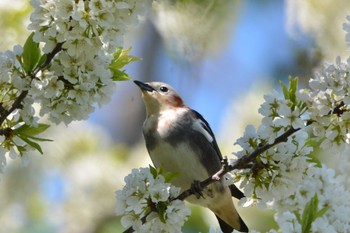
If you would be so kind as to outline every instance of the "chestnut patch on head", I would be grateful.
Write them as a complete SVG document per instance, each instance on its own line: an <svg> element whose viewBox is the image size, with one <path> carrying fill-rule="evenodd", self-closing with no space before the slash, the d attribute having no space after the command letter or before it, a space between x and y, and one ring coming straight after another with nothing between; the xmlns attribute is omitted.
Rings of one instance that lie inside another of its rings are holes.
<svg viewBox="0 0 350 233"><path fill-rule="evenodd" d="M167 100L168 104L174 107L180 107L184 105L183 100L177 95L171 95L173 96L169 96L169 98Z"/></svg>

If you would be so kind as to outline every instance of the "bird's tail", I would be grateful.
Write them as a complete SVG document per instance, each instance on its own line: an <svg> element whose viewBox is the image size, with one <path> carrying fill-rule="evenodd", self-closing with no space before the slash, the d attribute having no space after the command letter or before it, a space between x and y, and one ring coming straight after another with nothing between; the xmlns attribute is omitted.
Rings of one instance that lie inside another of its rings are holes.
<svg viewBox="0 0 350 233"><path fill-rule="evenodd" d="M230 225L228 224L219 217L216 215L218 221L220 226L221 231L224 233L232 233L232 231L236 228L234 228ZM235 229L241 232L248 232L249 230L248 228L242 219L239 216L240 227L239 229Z"/></svg>
<svg viewBox="0 0 350 233"><path fill-rule="evenodd" d="M225 233L230 233L234 230L233 229L237 230L241 232L248 232L248 228L244 222L239 215L237 211L234 206L231 195L229 188L228 190L227 188L225 194L221 196L222 199L214 206L210 206L213 208L210 208L215 214L219 222L221 230Z"/></svg>

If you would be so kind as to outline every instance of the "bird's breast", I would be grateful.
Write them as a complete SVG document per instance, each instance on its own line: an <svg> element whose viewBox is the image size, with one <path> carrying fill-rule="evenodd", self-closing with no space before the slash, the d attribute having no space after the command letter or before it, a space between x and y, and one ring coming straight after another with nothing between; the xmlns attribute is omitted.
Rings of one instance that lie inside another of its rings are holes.
<svg viewBox="0 0 350 233"><path fill-rule="evenodd" d="M184 189L189 188L194 179L200 180L208 177L208 172L202 164L199 157L187 141L186 128L179 127L179 122L183 121L182 118L185 111L177 110L170 110L166 111L163 111L158 115L149 116L145 122L143 127L143 131L148 151L153 163L157 167L162 167L167 172L177 173L178 175L174 182L175 185Z"/></svg>
<svg viewBox="0 0 350 233"><path fill-rule="evenodd" d="M193 151L189 148L187 143L180 143L175 146L171 144L166 142L157 143L153 149L149 151L150 156L153 162L156 167L162 167L164 171L169 172L175 173L177 175L173 182L174 185L179 187L183 190L188 189L194 180L201 180L206 179L209 175L205 167L201 163L198 155Z"/></svg>
<svg viewBox="0 0 350 233"><path fill-rule="evenodd" d="M202 181L206 179L210 176L207 170L200 161L198 154L190 149L187 143L181 143L174 146L168 143L160 143L155 146L153 150L149 151L150 156L154 164L157 168L161 167L166 172L170 172L176 174L175 178L170 182L177 187L180 187L182 191L189 189L195 180L198 181ZM224 186L220 181L210 185L203 191L204 198L197 199L194 195L186 199L189 202L211 208L221 201L223 192L227 192L228 187Z"/></svg>
<svg viewBox="0 0 350 233"><path fill-rule="evenodd" d="M148 117L144 124L143 131L148 151L153 163L157 168L161 167L166 172L171 172L178 175L170 182L175 186L180 187L182 191L187 190L193 184L194 180L201 181L209 177L209 169L214 170L207 166L213 166L215 171L220 168L220 162L218 158L215 161L217 155L213 148L206 143L205 146L197 141L206 142L198 139L202 134L195 129L191 123L189 116L185 111L180 110L178 111L163 111L160 115ZM210 207L212 203L217 201L224 189L221 182L210 185L204 194L207 198L198 199L194 197L187 198L188 201L205 206ZM205 136L202 137L205 141ZM205 157L205 162L202 161Z"/></svg>
<svg viewBox="0 0 350 233"><path fill-rule="evenodd" d="M153 134L153 136L159 137L159 138L164 140L165 139L176 130L176 126L178 126L185 123L184 120L184 116L186 112L186 109L182 108L176 109L171 109L173 108L166 110L160 112L160 113L149 116L146 120L143 127L144 134Z"/></svg>

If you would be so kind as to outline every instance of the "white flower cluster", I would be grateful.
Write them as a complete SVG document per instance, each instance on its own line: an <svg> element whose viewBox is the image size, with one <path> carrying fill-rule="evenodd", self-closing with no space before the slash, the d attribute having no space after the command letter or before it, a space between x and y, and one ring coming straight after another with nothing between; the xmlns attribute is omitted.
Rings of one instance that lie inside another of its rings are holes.
<svg viewBox="0 0 350 233"><path fill-rule="evenodd" d="M289 131L294 131L294 134L288 136L272 147L258 156L252 164L252 168L236 172L236 179L241 180L246 197L241 200L242 205L248 205L255 202L261 207L268 205L276 212L275 219L279 225L282 232L303 232L307 226L306 222L310 221L310 231L315 232L348 232L350 228L349 216L350 210L350 193L346 186L345 176L341 175L335 176L334 171L323 166L319 167L312 163L309 156L313 150L309 140L319 142L322 149L336 149L337 153L342 153L349 143L350 115L348 107L350 103L350 82L349 78L350 60L343 64L338 57L334 65L326 65L323 70L310 80L310 88L295 92L283 86L284 99L279 98L277 92L265 96L265 101L259 110L263 117L262 124L257 130L252 126L248 126L244 135L237 142L243 149L235 154L240 158L250 154L261 145L274 144L277 138ZM308 202L312 201L316 193L318 198L318 204L312 219L305 219L310 211ZM322 214L316 215L317 210ZM276 231L271 229L271 233Z"/></svg>
<svg viewBox="0 0 350 233"><path fill-rule="evenodd" d="M278 200L282 200L292 194L303 178L306 170L309 164L307 154L308 156L312 149L304 144L308 135L302 131L288 138L286 142L281 143L261 154L257 160L256 165L251 169L242 170L235 173L236 179L241 179L241 187L244 187L244 191L246 198L241 199L241 203L248 205L256 202L261 207L266 207L266 204Z"/></svg>
<svg viewBox="0 0 350 233"><path fill-rule="evenodd" d="M291 114L282 115L280 108L285 109L294 105L288 100L280 100L276 92L265 97L266 102L261 107L259 111L264 117L262 124L257 130L252 126L248 126L243 137L236 141L243 149L235 154L240 158L251 153L262 144L272 144L276 138L292 128L300 130L258 156L251 169L247 169L235 172L236 179L241 181L241 185L247 198L240 199L240 203L245 206L255 203L264 208L268 206L276 212L275 219L280 228L281 232L302 232L303 227L302 216L308 203L316 193L318 197L318 205L316 209L320 212L324 207L326 211L312 221L311 232L350 232L350 192L346 185L347 181L344 175L335 175L335 171L324 166L318 168L315 163L310 162L310 154L313 150L308 141L315 133L315 129L324 121L311 123L308 127L304 127L305 122L300 115L295 115L299 120L298 124L292 125L298 121L293 121L291 117L283 118L287 116L291 116ZM334 116L329 115L331 109L336 107L337 103L329 105L326 111L314 113L315 109L323 109L318 107L319 99L323 95L319 95L313 95L315 103L303 105L301 100L294 108L298 106L308 106L298 110L296 114L307 113L307 118L312 120L328 118L329 123L336 124L345 131L347 127L343 125L345 108L341 114ZM306 101L311 101L313 90L307 92L303 90L299 97ZM328 134L316 134L318 141L327 140ZM328 86L324 90L336 92L333 86ZM338 127L332 127L328 132L334 131ZM321 83L330 83L329 79ZM346 99L346 92L341 98ZM268 137L273 132L275 133L273 137ZM272 230L268 232L274 233L278 231ZM346 145L348 141L341 141ZM333 94L329 98L337 96ZM285 114L290 111L284 110ZM308 131L312 131L309 136Z"/></svg>
<svg viewBox="0 0 350 233"><path fill-rule="evenodd" d="M32 4L35 10L31 17L29 28L35 31L34 40L44 44L43 49L44 53L50 53L61 44L61 50L53 60L51 65L32 82L29 94L32 98L41 102L41 115L48 114L51 120L56 123L63 122L67 124L74 120L85 119L89 113L93 111L95 103L102 104L108 100L114 89L114 84L112 80L112 73L109 68L112 58L111 53L115 52L117 47L123 47L123 40L127 27L138 22L138 15L143 13L150 1L127 0L123 1L105 0L78 1L72 0L33 0Z"/></svg>
<svg viewBox="0 0 350 233"><path fill-rule="evenodd" d="M1 110L5 110L10 109L15 100L21 93L21 91L27 90L31 80L23 78L21 73L22 69L21 65L17 59L17 56L21 56L23 52L22 46L16 45L12 51L0 52L0 84L1 94L0 96ZM32 103L28 104L24 104L24 108L23 111L15 111L6 118L9 120L17 121L20 116L24 121L32 124L33 126L37 120L34 113L34 108L32 107Z"/></svg>
<svg viewBox="0 0 350 233"><path fill-rule="evenodd" d="M285 141L278 144L258 156L252 168L238 171L235 171L235 177L241 181L241 187L243 187L246 197L240 201L246 205L256 202L262 206L276 199L282 199L290 195L293 190L302 179L303 175L309 164L307 160L312 148L304 143L310 137L306 132L302 131L285 138ZM260 145L273 144L276 138L279 137L289 129L295 129L304 128L306 123L301 117L305 110L303 103L295 104L289 99L281 99L276 91L274 92L264 97L265 101L261 106L259 111L264 117L262 121L262 125L257 130L251 125L247 127L244 136L238 139L236 143L242 147L242 150L234 154L239 158L248 155L258 148ZM274 190L271 194L270 190Z"/></svg>
<svg viewBox="0 0 350 233"><path fill-rule="evenodd" d="M318 200L318 206L315 208L319 211L325 208L325 212L316 218L312 223L311 228L311 232L322 232L327 233L346 232L350 232L350 194L348 189L344 185L346 177L341 175L336 176L333 169L325 167L310 167L307 171L306 175L293 194L283 200L282 199L273 203L273 207L277 212L275 216L275 219L279 225L282 233L302 232L302 223L298 219L297 214L301 217L307 204L314 195L317 194Z"/></svg>
<svg viewBox="0 0 350 233"><path fill-rule="evenodd" d="M12 51L0 52L0 116L3 117L3 114L11 108L17 98L21 95L22 91L26 91L29 84L29 80L23 79L21 72L21 65L16 58L17 56L21 56L23 51L21 46L16 45ZM0 134L0 174L3 173L4 168L7 163L7 158L16 159L20 153L20 151L27 151L33 149L22 140L17 137L14 137L13 130L19 126L17 123L23 121L36 127L38 118L35 113L31 100L27 100L23 105L23 111L15 110L8 115L3 121L0 128L4 133ZM27 155L22 155L21 157L23 165L28 163Z"/></svg>
<svg viewBox="0 0 350 233"><path fill-rule="evenodd" d="M255 202L261 207L269 206L276 212L275 219L279 225L282 232L303 232L307 226L306 221L310 221L311 232L350 232L350 193L347 187L347 180L344 175L335 175L335 171L324 166L320 167L313 163L309 155L313 151L312 142L320 143L320 148L334 151L340 155L348 148L349 141L350 119L349 104L350 82L349 78L350 60L343 64L338 57L334 65L328 65L310 81L310 89L305 89L295 93L292 99L284 87L284 93L285 99L279 99L277 92L267 95L259 111L263 116L262 124L257 130L252 126L248 126L243 137L236 141L243 149L235 154L240 158L250 154L262 145L274 144L278 137L284 137L288 131L293 132L271 148L259 155L252 164L252 168L235 172L236 179L242 181L241 186L244 190L246 197L241 200L242 205L248 205ZM305 219L310 207L309 203L316 194L318 199L318 205L315 209L321 214L314 214L314 219ZM271 229L271 233L276 231Z"/></svg>
<svg viewBox="0 0 350 233"><path fill-rule="evenodd" d="M301 106L295 104L292 100L288 99L284 99L280 98L279 93L274 90L273 92L264 96L265 102L260 106L259 112L263 117L262 124L258 130L258 134L262 139L270 144L273 143L276 138L282 134L291 127L295 129L302 128L305 126L305 121L301 119L301 115L305 112L305 108L302 104Z"/></svg>
<svg viewBox="0 0 350 233"><path fill-rule="evenodd" d="M116 68L111 67L117 59L113 55L118 48L123 48L123 38L129 26L138 23L140 15L144 14L151 4L151 0L142 1L132 0L117 1L111 0L32 0L32 5L35 9L31 16L31 22L28 29L34 30L34 36L30 36L23 47L18 45L12 50L0 54L0 148L8 154L14 151L23 157L28 149L36 149L42 153L40 146L36 141L44 141L36 136L44 128L31 130L38 127L39 116L48 115L51 122L68 124L72 121L84 119L93 111L96 104L100 105L108 101L114 90L115 86L114 80L118 80L114 72L129 62L122 63ZM0 173L6 163L6 156L1 156ZM24 125L31 127L21 130L22 137L16 129ZM41 49L38 44L43 45L42 51L47 55L41 56ZM35 104L40 105L40 108L34 108Z"/></svg>
<svg viewBox="0 0 350 233"><path fill-rule="evenodd" d="M237 140L236 144L240 145L245 150L235 153L238 158L239 158L254 151L260 144L272 144L276 138L280 136L290 128L298 129L305 127L306 122L300 117L305 111L305 106L301 104L297 105L290 100L282 99L277 91L274 90L273 92L264 96L265 102L260 106L259 112L263 117L261 125L256 132L254 127L250 125L247 127L245 133L243 137Z"/></svg>
<svg viewBox="0 0 350 233"><path fill-rule="evenodd" d="M155 175L151 173L149 168L142 168L138 169L133 169L131 174L125 177L125 185L122 190L116 192L117 203L116 206L116 212L118 215L122 215L121 222L125 228L132 227L137 232L181 232L181 228L190 214L190 210L185 205L183 201L179 200L169 201L179 195L180 189L173 186L169 183L165 183L165 178L159 174ZM147 215L145 224L140 220ZM149 211L153 211L149 215Z"/></svg>
<svg viewBox="0 0 350 233"><path fill-rule="evenodd" d="M302 98L308 106L308 116L312 122L313 134L318 137L326 139L322 143L320 148L327 149L333 147L342 147L342 145L349 144L350 116L349 108L350 102L350 79L349 75L350 69L350 60L345 63L341 62L341 59L338 57L335 64L326 64L324 68L321 72L315 74L314 78L310 80L310 89L305 89L300 92L300 98Z"/></svg>

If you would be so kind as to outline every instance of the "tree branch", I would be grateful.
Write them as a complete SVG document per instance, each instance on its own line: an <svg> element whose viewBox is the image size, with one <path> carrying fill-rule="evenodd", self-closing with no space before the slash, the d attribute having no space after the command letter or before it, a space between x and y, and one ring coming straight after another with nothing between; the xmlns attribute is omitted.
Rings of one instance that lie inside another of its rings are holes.
<svg viewBox="0 0 350 233"><path fill-rule="evenodd" d="M212 176L200 182L200 186L202 190L209 185L219 180L227 173L237 169L244 169L248 166L252 167L249 165L261 154L279 143L287 141L288 137L301 129L297 129L291 128L284 133L275 139L275 141L271 144L267 144L259 146L258 148L254 150L251 154L244 156L237 160L234 164L230 165L227 164L227 161L223 161L223 164L221 169L216 173ZM184 191L178 196L175 199L185 200L184 199L194 194L192 189L188 189Z"/></svg>
<svg viewBox="0 0 350 233"><path fill-rule="evenodd" d="M212 176L200 182L199 186L201 190L199 191L203 191L205 187L219 180L227 173L237 169L244 169L252 167L251 165L259 155L268 150L279 143L287 141L289 137L301 129L302 128L295 129L292 127L288 129L288 130L278 137L275 140L272 144L261 145L248 155L243 156L237 160L233 165L229 165L226 158L222 162L222 166L220 170ZM327 115L335 114L339 116L344 112L343 108L345 105L342 100L334 109L327 114ZM172 200L180 199L178 200L183 200L192 195L195 195L193 189L189 188ZM128 229L122 233L129 233L134 232L133 228L129 227ZM141 219L144 224L146 218L152 211L152 210ZM310 125L314 122L310 120L306 122L306 126Z"/></svg>
<svg viewBox="0 0 350 233"><path fill-rule="evenodd" d="M220 171L219 171L211 177L209 177L201 182L200 181L200 186L202 190L209 185L217 181L223 176L227 173L237 169L245 169L251 163L261 154L279 143L287 141L289 137L301 129L302 128L295 129L292 127L288 129L288 130L278 137L275 140L272 144L261 145L250 154L242 157L237 160L234 164L230 165L225 164L225 160ZM327 114L327 116L333 114L340 116L345 110L341 109L346 105L342 100L334 109ZM176 199L183 200L189 196L194 194L192 189L187 189L180 194ZM306 126L310 125L314 122L310 120L306 122Z"/></svg>
<svg viewBox="0 0 350 233"><path fill-rule="evenodd" d="M13 103L11 107L7 110L1 105L0 123L0 127L5 120L14 110L18 109L22 109L22 102L26 97L27 96L29 91L27 90L23 90L19 95ZM55 47L50 53L46 54L46 59L44 63L39 67L36 70L36 71L31 74L30 75L31 80L33 80L38 72L42 70L48 66L57 53L59 53L62 49L63 42L59 43L57 43ZM0 134L1 136L1 131Z"/></svg>
<svg viewBox="0 0 350 233"><path fill-rule="evenodd" d="M259 155L276 145L282 142L287 141L288 137L301 129L297 129L291 128L284 133L275 139L275 141L271 144L260 145L257 149L250 154L242 157L236 161L233 165L229 165L226 158L223 160L221 169L216 173L212 176L200 182L200 191L204 190L204 188L213 183L219 180L227 173L236 169L244 169L248 167L251 167L250 163L254 161ZM180 199L178 200L183 200L190 196L195 194L193 189L189 188L172 200ZM129 233L134 231L132 227L130 227L122 233ZM152 211L150 211L141 219L143 223L146 218Z"/></svg>
<svg viewBox="0 0 350 233"><path fill-rule="evenodd" d="M14 102L9 110L4 110L0 116L0 125L2 125L2 124L5 120L14 110L22 108L22 102L27 95L28 94L28 90L24 90L26 91L22 91L21 93Z"/></svg>
<svg viewBox="0 0 350 233"><path fill-rule="evenodd" d="M36 73L35 74L39 71L47 67L50 63L56 54L60 52L62 50L62 46L64 42L59 42L61 43L57 43L53 50L51 52L46 55L46 59L44 63L38 68Z"/></svg>
<svg viewBox="0 0 350 233"><path fill-rule="evenodd" d="M219 180L227 173L237 169L244 169L252 167L251 165L259 155L268 150L279 143L287 141L289 137L301 129L302 128L295 129L292 127L288 129L288 130L278 137L275 140L272 144L267 144L261 145L248 155L243 156L237 160L233 165L229 165L226 158L222 162L222 166L220 170L212 176L200 182L199 186L202 191L209 185ZM183 200L190 196L195 194L193 189L189 188L181 193L175 198L172 200L180 199L178 200ZM341 101L334 109L327 114L328 115L335 114L339 116L346 110L341 109L346 105ZM129 227L128 229L122 233L129 233L134 232L133 228ZM146 214L141 220L144 224L147 216L152 212L152 210ZM306 122L306 126L310 125L314 122L310 120Z"/></svg>

